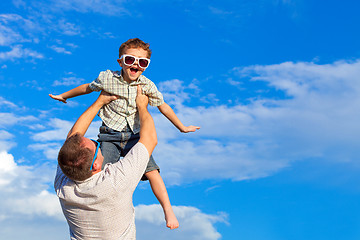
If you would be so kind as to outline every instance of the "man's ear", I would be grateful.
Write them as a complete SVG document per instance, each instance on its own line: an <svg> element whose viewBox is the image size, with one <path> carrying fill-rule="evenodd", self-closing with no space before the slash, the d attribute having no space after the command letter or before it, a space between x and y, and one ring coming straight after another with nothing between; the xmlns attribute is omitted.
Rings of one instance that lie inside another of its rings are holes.
<svg viewBox="0 0 360 240"><path fill-rule="evenodd" d="M101 172L102 162L100 163L101 162L97 159L100 159L98 158L94 161L93 166L93 171L97 171L96 172L100 170Z"/></svg>

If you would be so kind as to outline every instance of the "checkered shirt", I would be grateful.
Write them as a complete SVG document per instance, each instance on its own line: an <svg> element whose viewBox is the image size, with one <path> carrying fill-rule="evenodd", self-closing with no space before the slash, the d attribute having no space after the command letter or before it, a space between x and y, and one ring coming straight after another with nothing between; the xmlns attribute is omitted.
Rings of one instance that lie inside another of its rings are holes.
<svg viewBox="0 0 360 240"><path fill-rule="evenodd" d="M58 168L54 183L54 187L62 208L63 213L69 226L70 236L70 240L85 240L94 239L121 240L136 239L135 216L134 208L132 200L133 193L143 174L149 160L149 154L146 148L142 143L138 142L122 160L112 164L106 164L102 171L83 181L74 181L65 176L58 165Z"/></svg>
<svg viewBox="0 0 360 240"><path fill-rule="evenodd" d="M114 71L108 70L106 71L100 72L99 77L89 84L90 89L94 91L99 91L103 90L109 93L120 96L120 98L102 107L98 114L106 126L118 131L121 131L128 123L131 129L136 135L140 130L140 124L139 117L136 105L137 85L141 85L143 93L149 97L149 105L158 107L164 103L163 95L158 90L155 84L149 79L142 75L137 80L130 83L126 82L121 75L121 71Z"/></svg>

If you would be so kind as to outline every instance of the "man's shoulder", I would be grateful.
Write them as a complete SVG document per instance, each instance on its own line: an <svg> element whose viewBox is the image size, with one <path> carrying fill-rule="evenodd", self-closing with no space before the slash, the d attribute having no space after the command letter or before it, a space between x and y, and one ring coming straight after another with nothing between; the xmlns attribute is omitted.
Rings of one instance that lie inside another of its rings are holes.
<svg viewBox="0 0 360 240"><path fill-rule="evenodd" d="M149 153L147 149L143 143L139 142L134 145L134 146L126 155L123 159L120 160L115 163L106 164L103 170L103 174L112 180L115 186L119 184L123 186L125 184L129 184L135 188L139 180L144 173L150 157Z"/></svg>
<svg viewBox="0 0 360 240"><path fill-rule="evenodd" d="M149 156L150 158L148 151L146 147L143 143L139 142L137 142L126 155L121 161L126 161L127 158L131 163L135 158L143 158L148 160ZM122 164L119 160L118 162L114 163L114 165L117 164Z"/></svg>
<svg viewBox="0 0 360 240"><path fill-rule="evenodd" d="M54 181L54 187L56 191L58 190L65 185L70 181L72 182L73 181L69 179L62 171L59 165L57 165L57 170L56 175Z"/></svg>
<svg viewBox="0 0 360 240"><path fill-rule="evenodd" d="M139 141L139 142L136 143L130 151L129 150L130 155L134 156L141 155L149 155L147 149L143 143Z"/></svg>

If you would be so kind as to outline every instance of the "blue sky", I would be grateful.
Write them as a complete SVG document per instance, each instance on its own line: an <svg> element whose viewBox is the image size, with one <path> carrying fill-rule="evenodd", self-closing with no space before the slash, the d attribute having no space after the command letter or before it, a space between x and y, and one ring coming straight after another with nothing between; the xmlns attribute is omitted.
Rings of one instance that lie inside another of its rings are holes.
<svg viewBox="0 0 360 240"><path fill-rule="evenodd" d="M358 1L261 0L215 1L112 0L94 1L77 0L37 1L13 0L0 2L0 233L1 239L68 239L68 229L52 186L57 162L57 153L68 131L76 119L97 98L97 93L72 99L65 104L52 100L47 94L58 94L95 79L99 72L107 69L118 70L117 57L120 44L130 38L138 37L149 43L153 51L151 66L143 73L156 84L184 124L202 126L197 133L182 134L165 119L156 108L151 108L158 134L159 143L154 153L181 227L172 231L166 229L162 212L147 182L140 184L134 194L138 239L195 239L206 240L225 239L258 240L342 239L351 240L360 239L359 137L360 133L360 35L357 27L360 23ZM88 132L88 137L96 137L101 121L97 117Z"/></svg>

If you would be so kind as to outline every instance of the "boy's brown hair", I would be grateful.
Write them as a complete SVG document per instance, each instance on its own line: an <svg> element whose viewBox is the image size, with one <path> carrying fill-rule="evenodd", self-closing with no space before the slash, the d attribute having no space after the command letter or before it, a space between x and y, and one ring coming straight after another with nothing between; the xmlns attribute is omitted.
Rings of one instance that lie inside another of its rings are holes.
<svg viewBox="0 0 360 240"><path fill-rule="evenodd" d="M58 163L64 174L68 177L73 180L79 181L83 181L92 176L90 169L93 156L93 154L91 150L83 146L81 146L82 138L79 134L75 134L67 139L64 143L59 152L58 157Z"/></svg>
<svg viewBox="0 0 360 240"><path fill-rule="evenodd" d="M148 58L150 58L152 53L151 49L150 48L150 44L146 43L138 38L133 38L128 40L122 44L121 45L119 49L119 57L121 57L124 53L126 49L135 48L141 48L148 52Z"/></svg>

